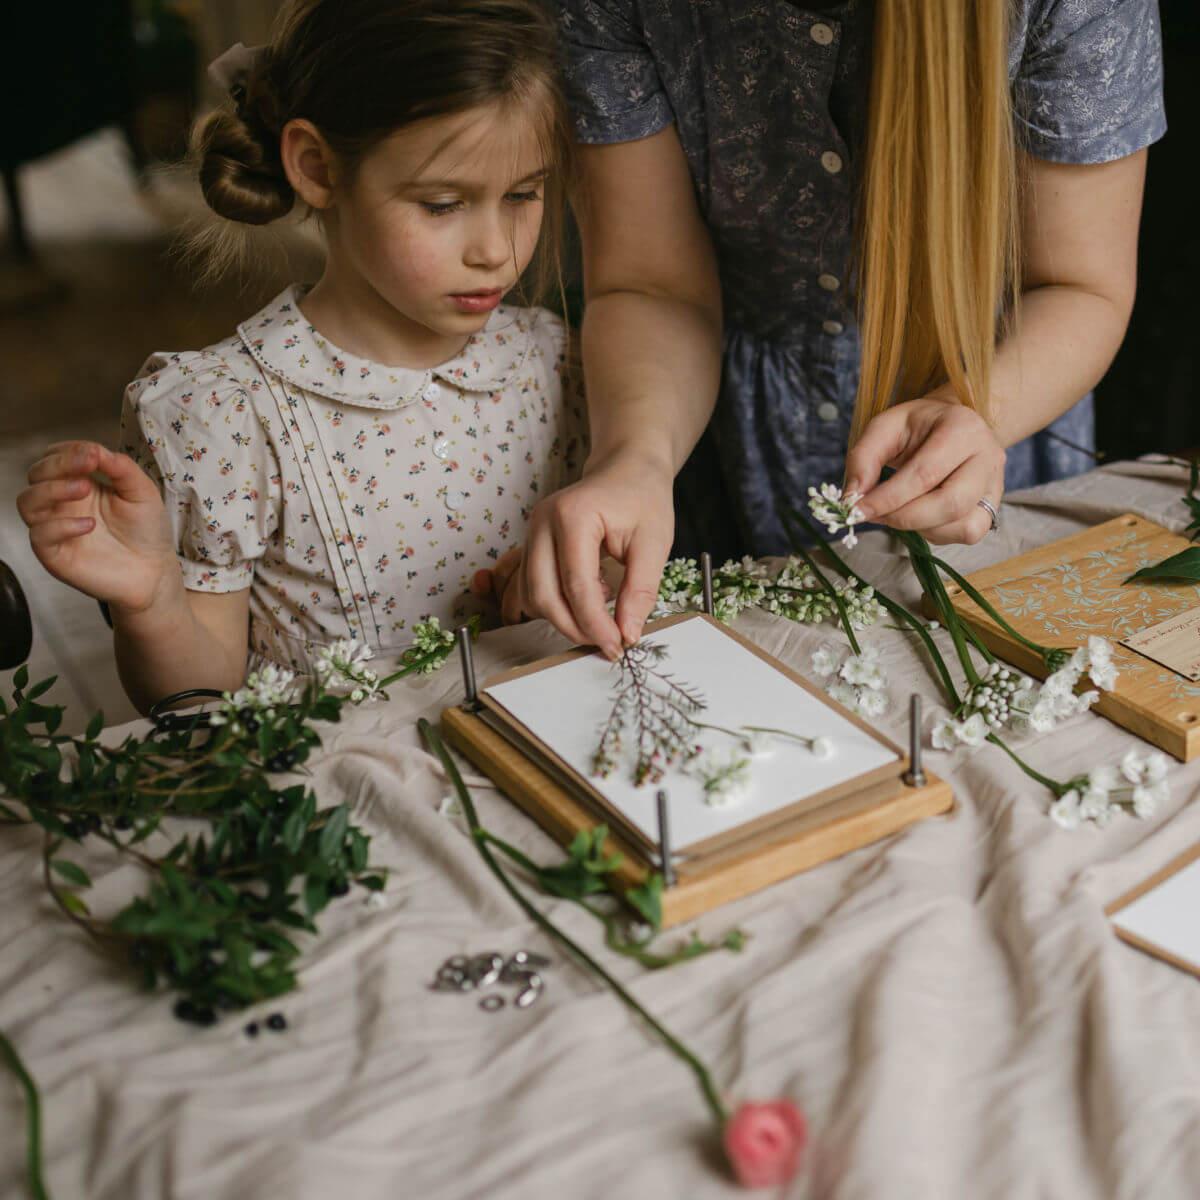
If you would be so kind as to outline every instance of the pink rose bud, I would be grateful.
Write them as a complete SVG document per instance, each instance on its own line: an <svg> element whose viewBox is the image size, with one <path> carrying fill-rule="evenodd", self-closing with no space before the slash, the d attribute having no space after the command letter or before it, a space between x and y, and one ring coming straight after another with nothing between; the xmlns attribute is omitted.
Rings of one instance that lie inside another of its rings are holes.
<svg viewBox="0 0 1200 1200"><path fill-rule="evenodd" d="M806 1122L800 1110L789 1100L777 1100L765 1103L744 1103L726 1122L723 1135L725 1151L739 1183L745 1188L762 1188L786 1183L793 1179L799 1168L807 1136Z"/></svg>

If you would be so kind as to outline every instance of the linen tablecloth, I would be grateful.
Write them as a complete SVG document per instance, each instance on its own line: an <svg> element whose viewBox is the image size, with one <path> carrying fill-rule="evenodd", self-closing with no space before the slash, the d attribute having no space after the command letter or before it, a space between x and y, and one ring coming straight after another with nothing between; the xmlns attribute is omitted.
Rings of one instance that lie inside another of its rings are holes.
<svg viewBox="0 0 1200 1200"><path fill-rule="evenodd" d="M693 1078L604 988L544 940L486 870L457 817L438 812L449 789L435 762L419 748L414 723L460 698L454 663L435 676L395 686L391 700L357 710L326 730L312 780L322 804L346 800L373 835L371 860L390 869L386 908L367 907L357 889L327 910L304 958L298 992L204 1030L175 1021L168 996L142 994L52 907L40 880L39 831L24 828L0 832L0 1020L43 1090L48 1180L56 1198L223 1200L377 1200L493 1197L662 1200L735 1195ZM1046 817L1049 797L993 746L928 757L956 789L956 810L710 914L696 925L708 937L738 925L750 935L745 947L652 973L602 950L595 921L570 904L539 896L537 903L607 963L654 1013L704 1058L732 1099L792 1097L807 1111L813 1136L807 1172L789 1196L998 1200L1200 1196L1200 987L1195 979L1116 940L1102 907L1200 838L1199 764L1172 767L1170 802L1145 823L1123 815L1105 829L1061 830ZM1128 510L1182 529L1180 469L1145 462L1121 464L1009 498L1000 532L949 555L961 570L1000 560ZM450 954L525 947L552 954L545 995L532 1009L484 1013L472 998L427 990L434 969ZM1091 713L1048 735L1017 739L1033 764L1062 779L1143 744ZM878 627L865 636L882 649L892 692L884 732L901 740L912 687L933 707L938 693L905 633ZM806 628L755 611L738 620L738 630L802 672L831 627ZM563 641L540 622L483 636L477 651L481 675L561 650ZM542 862L558 861L558 848L500 795L473 776L483 823ZM22 1196L24 1115L16 1085L0 1076L0 1195ZM884 532L867 534L849 558L862 575L915 605L913 578ZM119 903L138 876L98 854L78 857L94 875L93 910ZM246 1039L244 1020L281 1008L290 1029Z"/></svg>

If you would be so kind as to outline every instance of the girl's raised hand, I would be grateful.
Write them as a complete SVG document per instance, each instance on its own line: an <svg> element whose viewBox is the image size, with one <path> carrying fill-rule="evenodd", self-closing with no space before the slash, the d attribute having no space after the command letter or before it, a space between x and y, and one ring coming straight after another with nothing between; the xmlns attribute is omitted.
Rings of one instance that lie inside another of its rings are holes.
<svg viewBox="0 0 1200 1200"><path fill-rule="evenodd" d="M919 531L932 543L977 543L991 530L991 516L978 504L981 497L999 509L1004 489L1005 450L982 416L956 402L931 396L895 405L872 419L847 457L846 490L863 494L858 506L866 519L898 529ZM896 467L895 473L882 483L878 482L884 466Z"/></svg>
<svg viewBox="0 0 1200 1200"><path fill-rule="evenodd" d="M154 483L128 456L111 451L97 443L76 441L53 444L28 473L29 486L18 496L17 507L30 532L30 543L39 561L56 578L97 599L134 613L148 609L165 586L180 578L173 537L163 502ZM91 473L100 471L111 483L96 482Z"/></svg>

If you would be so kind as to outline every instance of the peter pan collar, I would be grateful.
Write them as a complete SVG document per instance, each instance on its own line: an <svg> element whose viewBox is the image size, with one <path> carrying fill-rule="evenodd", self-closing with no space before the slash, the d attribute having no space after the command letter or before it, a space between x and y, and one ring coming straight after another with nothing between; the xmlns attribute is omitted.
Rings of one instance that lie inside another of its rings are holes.
<svg viewBox="0 0 1200 1200"><path fill-rule="evenodd" d="M385 366L340 350L314 329L301 312L298 302L307 289L292 285L251 319L237 326L245 349L263 370L298 388L348 404L391 410L416 401L434 377L464 390L488 393L500 390L520 367L530 347L532 326L537 311L502 305L494 311L483 330L471 336L461 352L451 360L427 370Z"/></svg>

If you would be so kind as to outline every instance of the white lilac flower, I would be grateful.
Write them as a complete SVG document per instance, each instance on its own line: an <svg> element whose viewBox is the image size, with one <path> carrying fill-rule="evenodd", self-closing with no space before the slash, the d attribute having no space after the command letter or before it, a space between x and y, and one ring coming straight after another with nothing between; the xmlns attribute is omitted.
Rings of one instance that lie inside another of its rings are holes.
<svg viewBox="0 0 1200 1200"><path fill-rule="evenodd" d="M321 648L315 656L313 666L314 673L325 689L332 690L336 687L350 685L349 699L356 704L375 698L379 693L377 674L365 665L373 656L371 648L364 642L348 639L342 639Z"/></svg>
<svg viewBox="0 0 1200 1200"><path fill-rule="evenodd" d="M836 534L844 527L847 531L842 543L848 548L853 548L858 542L854 527L863 521L864 517L857 505L861 497L858 493L843 493L841 488L831 483L823 483L819 490L813 486L808 489L809 505L813 515L831 534Z"/></svg>
<svg viewBox="0 0 1200 1200"><path fill-rule="evenodd" d="M1070 830L1077 828L1081 822L1080 803L1079 793L1072 789L1056 799L1051 806L1049 812L1051 819L1063 829Z"/></svg>
<svg viewBox="0 0 1200 1200"><path fill-rule="evenodd" d="M247 675L244 686L233 693L226 692L219 707L209 714L209 723L215 726L228 725L235 733L240 732L239 717L247 708L253 711L257 719L272 719L275 715L275 708L290 705L298 699L298 690L293 672L272 664L267 665Z"/></svg>
<svg viewBox="0 0 1200 1200"><path fill-rule="evenodd" d="M860 691L858 697L857 710L863 717L877 717L883 715L887 710L889 702L887 695L881 691L866 689Z"/></svg>
<svg viewBox="0 0 1200 1200"><path fill-rule="evenodd" d="M971 747L977 747L985 741L989 732L988 723L981 714L977 712L965 719L958 727L956 731L958 739L964 744Z"/></svg>
<svg viewBox="0 0 1200 1200"><path fill-rule="evenodd" d="M858 700L858 689L840 680L835 680L826 687L827 694L838 703L853 710L857 710Z"/></svg>
<svg viewBox="0 0 1200 1200"><path fill-rule="evenodd" d="M1138 786L1133 789L1131 799L1134 815L1141 819L1147 819L1155 813L1159 804L1169 798L1169 785L1164 781L1148 786Z"/></svg>
<svg viewBox="0 0 1200 1200"><path fill-rule="evenodd" d="M826 643L813 652L811 659L812 668L819 677L827 677L833 675L839 668L841 655L840 648L833 643Z"/></svg>
<svg viewBox="0 0 1200 1200"><path fill-rule="evenodd" d="M705 802L710 805L720 807L737 804L744 799L750 785L750 759L736 752L723 755L716 751L710 751L694 761L688 771L698 778L703 789Z"/></svg>
<svg viewBox="0 0 1200 1200"><path fill-rule="evenodd" d="M958 744L958 737L957 733L958 723L951 714L943 712L936 717L931 732L931 744L934 749L946 751L954 750Z"/></svg>

